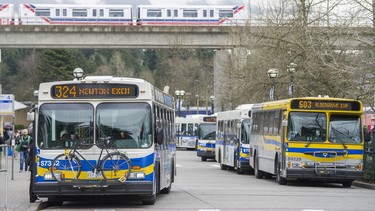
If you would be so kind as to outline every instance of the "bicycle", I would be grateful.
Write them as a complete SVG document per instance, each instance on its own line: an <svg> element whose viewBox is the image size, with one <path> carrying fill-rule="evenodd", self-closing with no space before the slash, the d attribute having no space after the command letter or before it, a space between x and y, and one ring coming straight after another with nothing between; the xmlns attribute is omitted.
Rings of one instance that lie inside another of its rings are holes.
<svg viewBox="0 0 375 211"><path fill-rule="evenodd" d="M101 180L117 180L123 183L127 180L130 174L131 168L131 162L127 155L118 151L116 148L110 148L115 151L110 153L108 149L111 143L111 137L103 138L103 144L101 148L100 154L97 161L95 166L88 161L82 154L76 150L83 145L78 138L72 150L66 149L64 153L56 156L51 165L51 173L53 178L57 181L62 182L66 182L74 180L79 180L82 170L82 164L80 158L84 161L90 166L92 171L87 173L87 178L98 178L102 176ZM107 154L101 159L104 149Z"/></svg>

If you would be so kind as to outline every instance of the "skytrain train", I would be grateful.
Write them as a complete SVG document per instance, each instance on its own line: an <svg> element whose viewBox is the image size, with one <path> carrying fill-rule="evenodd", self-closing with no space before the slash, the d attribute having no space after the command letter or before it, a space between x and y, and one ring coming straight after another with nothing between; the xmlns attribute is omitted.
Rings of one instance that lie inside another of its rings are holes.
<svg viewBox="0 0 375 211"><path fill-rule="evenodd" d="M20 4L18 7L18 13L15 12L15 8L13 4L5 3L0 3L0 25L136 25L140 26L147 25L157 25L161 26L176 25L214 25L245 25L249 20L249 11L247 6L239 5L218 6L198 5L170 6L139 5L135 8L131 5L85 5L63 4Z"/></svg>

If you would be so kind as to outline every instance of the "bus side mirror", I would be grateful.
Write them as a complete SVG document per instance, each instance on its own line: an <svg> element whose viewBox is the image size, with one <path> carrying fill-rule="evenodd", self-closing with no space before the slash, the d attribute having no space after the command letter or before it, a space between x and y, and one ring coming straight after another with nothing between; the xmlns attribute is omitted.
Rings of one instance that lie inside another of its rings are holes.
<svg viewBox="0 0 375 211"><path fill-rule="evenodd" d="M288 125L288 121L285 119L282 120L282 125L283 127L287 127Z"/></svg>
<svg viewBox="0 0 375 211"><path fill-rule="evenodd" d="M34 121L34 117L35 113L33 112L28 112L27 115L27 121L32 122Z"/></svg>

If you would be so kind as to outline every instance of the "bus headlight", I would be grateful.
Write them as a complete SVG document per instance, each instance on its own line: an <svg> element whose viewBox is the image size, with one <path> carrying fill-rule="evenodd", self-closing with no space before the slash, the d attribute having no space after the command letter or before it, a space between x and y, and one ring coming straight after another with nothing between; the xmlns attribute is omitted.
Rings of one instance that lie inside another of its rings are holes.
<svg viewBox="0 0 375 211"><path fill-rule="evenodd" d="M350 165L346 165L346 168L352 170L357 170L361 171L363 168L362 164L354 164Z"/></svg>
<svg viewBox="0 0 375 211"><path fill-rule="evenodd" d="M145 179L145 173L143 172L131 172L129 176L129 179Z"/></svg>

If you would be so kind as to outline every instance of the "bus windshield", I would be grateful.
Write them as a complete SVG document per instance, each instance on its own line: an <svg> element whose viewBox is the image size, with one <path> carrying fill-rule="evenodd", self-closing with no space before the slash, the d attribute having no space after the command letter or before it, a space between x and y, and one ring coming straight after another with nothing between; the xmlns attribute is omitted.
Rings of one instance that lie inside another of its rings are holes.
<svg viewBox="0 0 375 211"><path fill-rule="evenodd" d="M152 144L152 132L151 110L149 105L145 103L103 103L98 105L97 110L97 119L96 123L97 133L97 137L99 137L99 141L109 137L111 137L117 148L149 148Z"/></svg>
<svg viewBox="0 0 375 211"><path fill-rule="evenodd" d="M39 124L38 135L38 146L43 149L60 149L69 147L73 147L74 137L76 135L83 138L85 143L94 143L93 136L92 123L94 110L92 104L82 104L84 103L77 104L67 103L65 104L44 104L40 107L39 112L39 119L38 126Z"/></svg>
<svg viewBox="0 0 375 211"><path fill-rule="evenodd" d="M359 116L337 115L333 115L330 117L329 130L329 136L328 141L332 143L361 143L361 127L360 118Z"/></svg>
<svg viewBox="0 0 375 211"><path fill-rule="evenodd" d="M287 134L287 139L290 141L299 141L320 142L325 142L326 138L326 125L327 119L325 113L318 113L296 112L292 112L289 114Z"/></svg>
<svg viewBox="0 0 375 211"><path fill-rule="evenodd" d="M250 127L250 119L247 119L243 120L243 121L241 125L241 142L244 144L249 144Z"/></svg>
<svg viewBox="0 0 375 211"><path fill-rule="evenodd" d="M199 136L198 138L202 140L215 140L216 138L216 124L200 124L199 127Z"/></svg>

